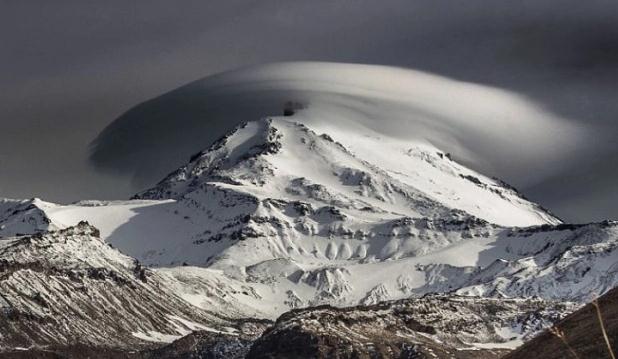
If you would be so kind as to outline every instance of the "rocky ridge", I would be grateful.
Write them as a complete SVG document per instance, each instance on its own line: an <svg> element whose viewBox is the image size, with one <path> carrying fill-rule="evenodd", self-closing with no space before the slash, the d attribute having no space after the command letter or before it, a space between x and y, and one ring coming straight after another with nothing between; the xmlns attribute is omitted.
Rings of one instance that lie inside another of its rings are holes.
<svg viewBox="0 0 618 359"><path fill-rule="evenodd" d="M0 243L0 325L2 329L0 348L40 348L50 346L65 346L79 344L95 347L108 347L120 349L136 349L149 346L167 337L176 338L197 329L234 331L230 320L213 313L193 307L168 288L167 280L154 271L145 268L137 261L120 253L98 238L98 230L85 222L81 222L77 226L47 233L3 239Z"/></svg>

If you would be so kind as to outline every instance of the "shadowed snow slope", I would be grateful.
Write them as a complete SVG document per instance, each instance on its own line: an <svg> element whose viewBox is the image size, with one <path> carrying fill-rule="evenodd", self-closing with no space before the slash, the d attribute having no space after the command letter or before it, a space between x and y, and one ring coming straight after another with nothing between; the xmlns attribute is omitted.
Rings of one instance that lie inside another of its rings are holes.
<svg viewBox="0 0 618 359"><path fill-rule="evenodd" d="M415 71L383 66L351 64L298 62L261 65L207 77L134 107L115 121L100 134L94 143L91 160L99 167L134 175L140 186L151 184L168 172L180 166L189 155L200 150L245 121L282 113L286 103L305 110L297 112L298 121L320 132L331 132L336 140L348 146L347 140L366 134L401 140L433 144L485 173L493 173L521 184L534 182L555 171L561 161L577 149L581 131L566 120L555 117L520 96L497 89L456 81ZM340 131L325 131L317 126L338 127Z"/></svg>

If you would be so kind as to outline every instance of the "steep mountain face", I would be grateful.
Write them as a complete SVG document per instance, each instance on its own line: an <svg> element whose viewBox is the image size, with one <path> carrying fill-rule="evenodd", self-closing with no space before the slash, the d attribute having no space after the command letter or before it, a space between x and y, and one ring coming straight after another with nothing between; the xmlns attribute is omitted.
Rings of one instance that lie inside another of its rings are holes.
<svg viewBox="0 0 618 359"><path fill-rule="evenodd" d="M143 267L136 261L120 253L98 238L98 230L82 221L77 226L50 233L8 238L0 241L0 325L2 332L0 347L4 348L82 345L131 349L148 346L149 342L174 339L196 329L234 331L230 320L194 307L174 294L164 277Z"/></svg>
<svg viewBox="0 0 618 359"><path fill-rule="evenodd" d="M202 235L194 237L191 244L198 245L198 251L219 247L222 252L212 254L211 263L226 256L232 258L235 264L253 265L261 260L285 257L308 257L315 248L306 247L316 241L303 239L307 237L355 238L365 246L342 243L324 243L332 247L316 249L330 259L348 259L359 253L369 251L366 255L386 256L379 243L373 248L367 248L367 238L373 235L384 236L385 224L404 218L422 218L450 221L473 221L472 216L460 210L450 208L411 186L390 176L388 172L357 158L327 135L319 136L300 124L268 119L246 124L202 153L195 156L192 162L171 175L154 188L138 195L140 199L174 199L185 208L198 207L207 214L208 225ZM248 238L267 238L254 242L258 247L250 246L250 253L236 253L240 248L233 243Z"/></svg>
<svg viewBox="0 0 618 359"><path fill-rule="evenodd" d="M4 237L13 236L21 234L30 234L43 232L56 229L58 228L50 222L51 221L45 212L45 202L36 199L26 200L0 199L0 237Z"/></svg>
<svg viewBox="0 0 618 359"><path fill-rule="evenodd" d="M451 160L450 155L428 145L419 143L404 143L399 147L380 138L370 138L371 132L342 134L335 128L328 128L331 132L320 135L299 123L280 118L269 118L244 124L212 145L209 149L192 157L191 162L170 175L155 187L135 196L144 199L178 199L208 184L218 185L227 184L233 190L251 195L259 199L267 198L308 200L348 210L373 209L373 212L390 213L400 216L435 218L460 218L466 216L475 216L496 224L511 225L557 224L558 220L537 206L520 197L518 193L502 182L488 178L463 167Z"/></svg>

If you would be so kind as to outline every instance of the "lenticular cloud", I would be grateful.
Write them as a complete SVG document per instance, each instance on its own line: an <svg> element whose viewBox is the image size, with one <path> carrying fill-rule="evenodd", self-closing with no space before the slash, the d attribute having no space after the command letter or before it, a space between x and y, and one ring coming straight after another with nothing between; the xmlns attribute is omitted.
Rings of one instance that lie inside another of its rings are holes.
<svg viewBox="0 0 618 359"><path fill-rule="evenodd" d="M203 78L134 107L110 124L92 143L91 161L98 168L132 175L139 186L151 184L186 161L190 155L205 148L240 123L283 114L285 109L299 121L319 131L329 129L342 136L341 141L345 143L345 136L383 136L391 140L430 143L485 173L497 175L520 184L537 182L559 170L566 159L579 148L579 138L586 138L569 119L560 118L519 95L502 90L454 80L407 69L372 65L299 62L261 65L223 73Z"/></svg>

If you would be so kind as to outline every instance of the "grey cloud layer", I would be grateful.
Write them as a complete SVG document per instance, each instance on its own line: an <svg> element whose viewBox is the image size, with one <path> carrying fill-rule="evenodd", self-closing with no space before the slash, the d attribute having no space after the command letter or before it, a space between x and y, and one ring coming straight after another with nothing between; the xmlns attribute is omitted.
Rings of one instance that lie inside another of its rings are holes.
<svg viewBox="0 0 618 359"><path fill-rule="evenodd" d="M615 98L618 68L618 5L613 1L560 1L556 0L439 2L435 1L180 1L101 2L97 1L6 1L0 14L0 68L0 195L21 197L36 196L65 201L88 197L124 198L136 190L124 177L100 176L87 163L87 146L99 131L130 106L205 75L251 63L290 60L318 60L373 63L410 67L469 81L506 88L527 95L562 117L580 120L581 126L599 129L604 137L587 139L591 143L576 163L586 163L585 171L580 164L555 174L554 179L523 190L550 208L578 221L618 216L618 209L609 203L618 203L617 188L603 179L615 177L618 102ZM600 179L590 182L590 172ZM576 201L578 210L570 210Z"/></svg>

